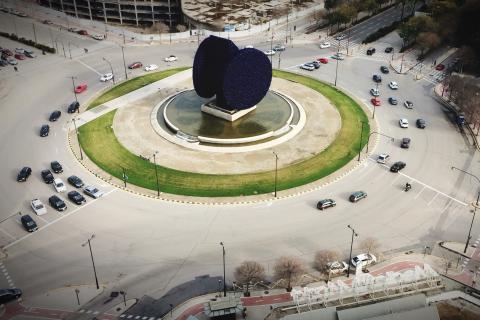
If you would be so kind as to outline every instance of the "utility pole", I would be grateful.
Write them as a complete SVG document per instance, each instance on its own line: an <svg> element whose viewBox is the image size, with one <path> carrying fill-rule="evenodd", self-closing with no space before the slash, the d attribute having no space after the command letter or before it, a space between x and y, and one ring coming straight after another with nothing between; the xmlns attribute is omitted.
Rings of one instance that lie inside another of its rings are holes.
<svg viewBox="0 0 480 320"><path fill-rule="evenodd" d="M223 285L224 297L226 297L226 280L225 263L225 248L223 242L220 242L221 247L222 245L223 261Z"/></svg>
<svg viewBox="0 0 480 320"><path fill-rule="evenodd" d="M278 168L278 160L279 158L276 152L273 152L273 153L275 156L275 171L274 188L274 196L276 199L277 195L277 186Z"/></svg>
<svg viewBox="0 0 480 320"><path fill-rule="evenodd" d="M111 69L113 84L115 84L115 76L113 70L113 68L109 60L108 60L104 57L103 56L103 60L107 62L109 65Z"/></svg>
<svg viewBox="0 0 480 320"><path fill-rule="evenodd" d="M71 76L73 89L74 94L75 98L75 100L78 104L78 100L75 88L75 83L74 79L76 78L75 76Z"/></svg>
<svg viewBox="0 0 480 320"><path fill-rule="evenodd" d="M349 259L348 264L347 278L349 277L350 273L350 269L352 256L353 242L354 236L358 236L358 235L353 228L349 225L347 227L352 230L351 243Z"/></svg>
<svg viewBox="0 0 480 320"><path fill-rule="evenodd" d="M124 53L124 48L125 47L121 46L123 61L124 67L125 77L126 81L128 78L126 65ZM113 75L113 70L112 73Z"/></svg>
<svg viewBox="0 0 480 320"><path fill-rule="evenodd" d="M95 279L97 291L99 289L99 285L97 276L96 271L93 255L91 245L91 241L95 236L93 233L92 236L89 238L88 238L86 242L81 245L83 247L87 244L88 244L90 252L93 268Z"/></svg>
<svg viewBox="0 0 480 320"><path fill-rule="evenodd" d="M127 176L125 170L124 166L123 168L122 166L122 176L124 184L125 189L127 185L126 186Z"/></svg>
<svg viewBox="0 0 480 320"><path fill-rule="evenodd" d="M338 40L337 54L336 59L337 57L336 62L336 66L335 77L334 86L338 85L337 84L338 68L339 61L340 55L339 57L340 45L340 40Z"/></svg>
<svg viewBox="0 0 480 320"><path fill-rule="evenodd" d="M35 43L39 43L37 41L36 31L35 27L35 23L32 23L34 37Z"/></svg>
<svg viewBox="0 0 480 320"><path fill-rule="evenodd" d="M157 197L159 197L160 193L159 189L159 185L158 174L156 162L156 153L157 153L156 151L153 155L154 164L155 170L156 179L157 193Z"/></svg>

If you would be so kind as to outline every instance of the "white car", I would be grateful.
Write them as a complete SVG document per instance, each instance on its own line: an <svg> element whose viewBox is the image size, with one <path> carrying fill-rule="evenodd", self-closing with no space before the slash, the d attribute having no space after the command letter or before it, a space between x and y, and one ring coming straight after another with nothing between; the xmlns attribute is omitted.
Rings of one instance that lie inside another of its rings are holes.
<svg viewBox="0 0 480 320"><path fill-rule="evenodd" d="M389 81L389 87L394 90L398 89L398 85L395 81L391 81L390 83Z"/></svg>
<svg viewBox="0 0 480 320"><path fill-rule="evenodd" d="M377 163L381 163L384 164L389 160L390 156L387 154L380 154L377 159Z"/></svg>
<svg viewBox="0 0 480 320"><path fill-rule="evenodd" d="M269 51L264 51L264 54L268 56L272 56L276 54L276 51L272 50L267 50Z"/></svg>
<svg viewBox="0 0 480 320"><path fill-rule="evenodd" d="M149 64L151 65L147 65L144 69L146 71L152 71L158 69L158 66L154 64Z"/></svg>
<svg viewBox="0 0 480 320"><path fill-rule="evenodd" d="M401 128L408 128L409 124L407 119L403 118L399 120L399 124Z"/></svg>
<svg viewBox="0 0 480 320"><path fill-rule="evenodd" d="M312 71L316 68L311 64L308 63L304 64L303 64L299 67L302 69L310 71Z"/></svg>
<svg viewBox="0 0 480 320"><path fill-rule="evenodd" d="M327 48L331 47L331 46L330 42L323 42L320 44L320 48Z"/></svg>
<svg viewBox="0 0 480 320"><path fill-rule="evenodd" d="M100 81L103 82L105 82L113 79L113 74L111 73L105 73L107 74L103 74L100 78Z"/></svg>
<svg viewBox="0 0 480 320"><path fill-rule="evenodd" d="M254 48L254 46L252 45L246 45L245 48Z"/></svg>
<svg viewBox="0 0 480 320"><path fill-rule="evenodd" d="M348 264L342 261L335 261L333 262L329 262L327 265L329 269L330 274L335 275L345 273L348 269Z"/></svg>
<svg viewBox="0 0 480 320"><path fill-rule="evenodd" d="M96 188L97 187L91 186L86 186L84 189L84 193L96 199L102 196L103 196L103 192Z"/></svg>
<svg viewBox="0 0 480 320"><path fill-rule="evenodd" d="M336 53L330 57L333 59L340 60L344 60L345 58L343 54L341 53Z"/></svg>
<svg viewBox="0 0 480 320"><path fill-rule="evenodd" d="M55 178L53 183L54 187L55 188L57 192L64 192L66 191L66 187L62 180L59 178Z"/></svg>
<svg viewBox="0 0 480 320"><path fill-rule="evenodd" d="M375 97L378 97L380 94L378 89L374 88L373 87L370 91L371 95Z"/></svg>
<svg viewBox="0 0 480 320"><path fill-rule="evenodd" d="M368 253L366 253L358 255L351 260L352 265L356 267L359 262L363 262L362 264L363 266L367 266L373 264L374 264L377 262L377 258L372 254Z"/></svg>
<svg viewBox="0 0 480 320"><path fill-rule="evenodd" d="M273 49L275 51L285 51L286 49L286 47L284 45L278 44L274 46Z"/></svg>
<svg viewBox="0 0 480 320"><path fill-rule="evenodd" d="M103 35L95 34L91 36L93 39L100 40L104 40L104 36Z"/></svg>
<svg viewBox="0 0 480 320"><path fill-rule="evenodd" d="M178 59L176 56L172 55L169 56L164 59L165 62L170 62L177 61Z"/></svg>
<svg viewBox="0 0 480 320"><path fill-rule="evenodd" d="M20 54L24 54L25 53L25 49L21 48L15 48L15 52Z"/></svg>
<svg viewBox="0 0 480 320"><path fill-rule="evenodd" d="M347 36L344 34L340 35L339 35L335 37L335 40L342 40L346 38Z"/></svg>
<svg viewBox="0 0 480 320"><path fill-rule="evenodd" d="M31 202L31 206L34 212L38 215L43 215L47 213L46 207L43 204L39 199L33 199Z"/></svg>

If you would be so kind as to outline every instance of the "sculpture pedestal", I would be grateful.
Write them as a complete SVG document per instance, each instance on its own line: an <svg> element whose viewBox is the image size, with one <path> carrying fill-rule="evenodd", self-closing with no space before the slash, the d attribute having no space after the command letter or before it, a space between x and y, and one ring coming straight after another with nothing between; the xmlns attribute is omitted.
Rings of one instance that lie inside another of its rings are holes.
<svg viewBox="0 0 480 320"><path fill-rule="evenodd" d="M201 105L201 111L203 112L222 119L232 122L244 116L252 111L256 109L256 105L247 109L239 110L232 110L224 109L220 107L215 104L215 100L213 100L208 102Z"/></svg>

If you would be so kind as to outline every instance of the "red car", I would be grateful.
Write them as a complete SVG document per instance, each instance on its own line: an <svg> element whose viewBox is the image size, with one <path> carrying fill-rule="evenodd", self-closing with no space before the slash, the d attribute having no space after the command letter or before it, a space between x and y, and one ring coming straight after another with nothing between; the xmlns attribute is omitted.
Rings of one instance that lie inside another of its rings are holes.
<svg viewBox="0 0 480 320"><path fill-rule="evenodd" d="M80 93L84 92L87 88L87 84L86 83L82 83L84 84L81 84L75 87L75 93Z"/></svg>
<svg viewBox="0 0 480 320"><path fill-rule="evenodd" d="M381 106L381 100L377 97L375 97L371 99L371 103L375 106Z"/></svg>
<svg viewBox="0 0 480 320"><path fill-rule="evenodd" d="M317 59L320 63L325 64L326 64L328 63L328 59L326 58L321 58Z"/></svg>
<svg viewBox="0 0 480 320"><path fill-rule="evenodd" d="M15 58L19 60L24 60L26 59L25 55L18 53L14 55Z"/></svg>
<svg viewBox="0 0 480 320"><path fill-rule="evenodd" d="M438 64L435 68L436 70L441 71L445 69L445 66L442 64Z"/></svg>
<svg viewBox="0 0 480 320"><path fill-rule="evenodd" d="M88 32L85 30L80 30L76 32L79 34L82 35L88 35Z"/></svg>
<svg viewBox="0 0 480 320"><path fill-rule="evenodd" d="M3 49L2 52L4 54L8 56L13 56L13 52L11 50L7 49Z"/></svg>
<svg viewBox="0 0 480 320"><path fill-rule="evenodd" d="M127 67L130 69L141 68L143 66L141 62L135 62L131 64Z"/></svg>

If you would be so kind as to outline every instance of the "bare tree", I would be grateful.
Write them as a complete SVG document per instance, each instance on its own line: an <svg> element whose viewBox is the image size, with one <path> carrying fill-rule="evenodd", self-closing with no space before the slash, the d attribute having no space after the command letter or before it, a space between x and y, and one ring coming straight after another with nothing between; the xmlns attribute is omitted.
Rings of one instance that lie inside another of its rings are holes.
<svg viewBox="0 0 480 320"><path fill-rule="evenodd" d="M242 285L246 285L245 295L248 296L250 295L249 289L249 285L256 282L263 281L265 278L265 269L260 263L253 261L244 261L241 265L236 268L234 274L235 279L238 283Z"/></svg>
<svg viewBox="0 0 480 320"><path fill-rule="evenodd" d="M437 47L440 43L440 38L437 33L431 32L423 32L418 35L417 40L417 44L421 50L421 56L423 56L425 50L428 51L432 49Z"/></svg>
<svg viewBox="0 0 480 320"><path fill-rule="evenodd" d="M282 256L278 259L273 267L274 271L274 276L277 280L284 279L287 283L287 290L289 293L292 289L292 283L294 283L298 280L301 275L305 273L305 267L303 261L295 257Z"/></svg>
<svg viewBox="0 0 480 320"><path fill-rule="evenodd" d="M380 246L380 245L377 239L373 237L368 237L361 241L359 247L367 252L367 253L371 253L378 254L378 250Z"/></svg>
<svg viewBox="0 0 480 320"><path fill-rule="evenodd" d="M188 29L187 28L185 25L179 24L176 26L177 31L180 32L184 32Z"/></svg>
<svg viewBox="0 0 480 320"><path fill-rule="evenodd" d="M337 251L327 250L321 250L316 253L314 261L314 265L315 269L322 273L326 275L329 275L330 271L329 263L340 260L339 259L340 255Z"/></svg>

